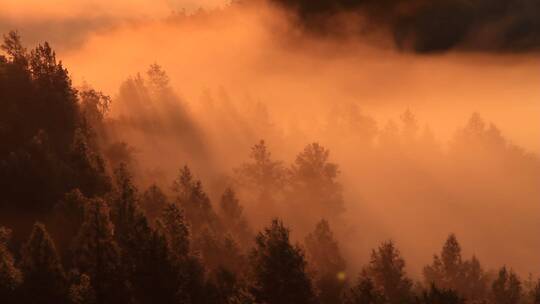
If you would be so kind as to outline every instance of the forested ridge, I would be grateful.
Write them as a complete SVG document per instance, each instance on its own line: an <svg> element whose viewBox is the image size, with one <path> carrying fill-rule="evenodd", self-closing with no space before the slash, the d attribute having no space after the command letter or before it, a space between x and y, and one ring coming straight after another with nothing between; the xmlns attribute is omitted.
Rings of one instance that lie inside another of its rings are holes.
<svg viewBox="0 0 540 304"><path fill-rule="evenodd" d="M164 186L155 182L144 188L137 186L133 156L128 144L116 140L107 130L111 125L139 124L159 135L156 124L142 115L139 121L105 121L111 98L90 87L75 88L66 69L47 42L27 51L16 31L5 35L0 58L0 249L0 303L223 303L420 304L484 303L489 304L540 304L540 278L520 277L511 267L503 265L497 269L485 269L478 256L464 256L457 236L450 232L441 249L424 268L421 277L415 279L407 273L406 263L395 241L383 240L371 253L370 258L359 273L349 271L333 228L346 211L339 166L331 161L329 149L318 143L307 144L290 166L274 158L264 140L254 143L248 160L233 169L218 199L211 200L204 181L188 165L179 165L176 178ZM174 112L175 106L166 75L158 65L152 65L146 84L156 97L171 100L169 109L178 115L163 123L170 129L177 129L193 145L184 149L205 159L205 152L196 127L190 124L182 111ZM532 158L531 163L537 165L536 159L513 146L506 145L495 127L486 128L479 115L473 115L462 137L465 147L484 139L479 148L505 146L505 165L512 168L521 164L511 160ZM273 217L259 232L254 229L243 207L243 199L248 199ZM144 80L139 76L125 82L121 98L144 102L144 92L136 89ZM292 238L289 220L300 221L309 230L298 242ZM416 133L413 114L407 110L402 117L406 130ZM382 144L392 145L392 126L388 126L381 139ZM294 211L284 219L277 210L285 202Z"/></svg>

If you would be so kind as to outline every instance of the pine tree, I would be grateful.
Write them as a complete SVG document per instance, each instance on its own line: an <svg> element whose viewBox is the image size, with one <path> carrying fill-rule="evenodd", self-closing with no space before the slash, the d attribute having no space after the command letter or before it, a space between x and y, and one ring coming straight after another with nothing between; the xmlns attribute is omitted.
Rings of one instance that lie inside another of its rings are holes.
<svg viewBox="0 0 540 304"><path fill-rule="evenodd" d="M36 223L27 242L23 245L21 257L21 265L24 275L24 281L22 287L22 295L28 303L49 303L52 301L56 303L64 303L67 299L67 295L66 276L55 246L44 225L40 223Z"/></svg>
<svg viewBox="0 0 540 304"><path fill-rule="evenodd" d="M176 203L184 210L187 221L188 220L194 236L198 235L203 229L207 228L217 232L220 230L217 216L212 208L209 198L203 190L201 181L194 179L190 169L185 165L180 171L178 176L173 185L173 190L176 195Z"/></svg>
<svg viewBox="0 0 540 304"><path fill-rule="evenodd" d="M314 231L307 236L305 242L310 264L313 266L316 272L316 280L315 284L319 292L319 296L321 303L339 303L341 298L342 291L345 286L345 262L341 255L338 244L334 237L327 220L322 219L317 225Z"/></svg>
<svg viewBox="0 0 540 304"><path fill-rule="evenodd" d="M451 234L446 241L441 252L441 256L435 255L432 265L426 266L424 269L424 274L425 280L428 285L435 284L437 287L442 288L456 289L456 284L458 283L459 275L461 268L462 259L461 254L461 248L454 234Z"/></svg>
<svg viewBox="0 0 540 304"><path fill-rule="evenodd" d="M71 285L69 289L69 299L71 303L76 304L96 304L96 299L95 292L91 284L91 279L88 275L84 274L77 274L76 282Z"/></svg>
<svg viewBox="0 0 540 304"><path fill-rule="evenodd" d="M451 234L446 241L442 249L440 256L435 255L432 265L426 266L423 273L426 284L432 284L441 289L448 289L456 291L460 295L470 300L476 300L484 297L487 283L486 277L478 259L474 256L469 260L462 260L461 248L455 235Z"/></svg>
<svg viewBox="0 0 540 304"><path fill-rule="evenodd" d="M243 248L246 248L252 244L253 234L249 227L246 219L243 213L243 209L235 193L231 188L227 188L221 197L220 206L220 213L223 224L231 233L237 241L241 244Z"/></svg>
<svg viewBox="0 0 540 304"><path fill-rule="evenodd" d="M373 281L370 277L365 270L363 270L357 281L356 285L353 287L345 294L343 304L384 304L384 298L382 294L377 289Z"/></svg>
<svg viewBox="0 0 540 304"><path fill-rule="evenodd" d="M85 213L85 220L82 225L76 238L73 247L73 263L81 272L89 275L93 284L97 303L109 303L128 302L127 289L125 279L125 275L122 271L120 250L114 238L113 225L110 219L109 210L109 206L101 199L97 198L89 201Z"/></svg>
<svg viewBox="0 0 540 304"><path fill-rule="evenodd" d="M454 290L444 289L438 289L433 283L429 290L424 292L420 301L421 304L464 304L465 300L458 295Z"/></svg>
<svg viewBox="0 0 540 304"><path fill-rule="evenodd" d="M15 292L16 290L22 282L23 277L21 271L15 266L15 262L13 256L8 248L8 243L10 239L11 235L11 230L0 226L0 299L4 299L6 303L11 303L11 301L15 300Z"/></svg>
<svg viewBox="0 0 540 304"><path fill-rule="evenodd" d="M540 280L539 278L534 288L533 293L533 303L536 304L540 304Z"/></svg>
<svg viewBox="0 0 540 304"><path fill-rule="evenodd" d="M250 257L251 261L252 284L251 291L257 303L266 303L270 304L287 303L314 303L315 297L311 281L306 271L306 263L302 249L298 246L291 245L289 238L289 230L285 228L280 220L275 219L270 226L256 236L256 246L253 250Z"/></svg>
<svg viewBox="0 0 540 304"><path fill-rule="evenodd" d="M204 270L199 260L191 254L190 239L190 230L183 213L175 204L170 204L165 207L161 218L158 222L158 230L165 239L167 246L167 252L172 268L175 272L175 278L174 283L176 287L175 299L183 303L203 303L206 299Z"/></svg>
<svg viewBox="0 0 540 304"><path fill-rule="evenodd" d="M519 279L515 273L511 270L507 270L507 267L503 267L499 270L498 277L492 282L491 296L494 304L516 304L520 302L522 289L521 283Z"/></svg>
<svg viewBox="0 0 540 304"><path fill-rule="evenodd" d="M168 200L166 196L163 192L157 185L153 184L144 192L141 198L141 207L144 211L150 223L154 223L154 221L162 214L163 210L168 203Z"/></svg>
<svg viewBox="0 0 540 304"><path fill-rule="evenodd" d="M405 270L405 262L401 256L399 251L391 240L380 245L378 249L372 251L370 263L368 269L368 274L372 277L377 289L381 291L387 302L391 304L401 304L411 302L411 292L412 282L407 276Z"/></svg>
<svg viewBox="0 0 540 304"><path fill-rule="evenodd" d="M297 212L301 209L302 215L298 217L305 220L306 224L310 226L314 225L320 218L325 217L332 220L342 214L344 210L344 203L341 184L336 180L339 174L339 170L337 164L330 162L329 159L330 154L329 150L317 143L313 143L306 146L302 152L298 154L289 172L291 177L290 184L287 200L291 202L297 202L301 205L295 207L292 211Z"/></svg>

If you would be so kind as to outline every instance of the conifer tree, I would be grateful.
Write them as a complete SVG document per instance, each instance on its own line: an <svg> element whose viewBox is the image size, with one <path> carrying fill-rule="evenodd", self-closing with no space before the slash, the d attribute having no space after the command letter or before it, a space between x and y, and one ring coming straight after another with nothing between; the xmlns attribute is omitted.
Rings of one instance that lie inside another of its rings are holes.
<svg viewBox="0 0 540 304"><path fill-rule="evenodd" d="M156 219L160 216L163 210L168 203L168 199L161 189L157 185L153 184L144 192L141 198L141 208L145 213L148 219L149 223L153 224Z"/></svg>
<svg viewBox="0 0 540 304"><path fill-rule="evenodd" d="M464 304L465 300L458 295L456 291L448 289L438 289L433 283L430 287L429 291L424 291L421 298L419 302L422 304Z"/></svg>
<svg viewBox="0 0 540 304"><path fill-rule="evenodd" d="M221 197L220 206L220 213L223 224L231 233L238 242L245 248L251 245L253 238L253 234L250 229L243 213L243 209L233 189L231 188L227 188Z"/></svg>
<svg viewBox="0 0 540 304"><path fill-rule="evenodd" d="M24 275L24 281L22 287L22 297L29 303L50 303L51 301L57 303L65 303L67 299L67 293L66 278L62 264L54 243L43 224L36 223L27 242L23 245L21 257L21 265Z"/></svg>
<svg viewBox="0 0 540 304"><path fill-rule="evenodd" d="M125 279L125 275L122 271L120 249L114 238L114 228L110 218L109 206L101 199L97 198L89 201L85 213L85 220L82 225L76 238L73 247L73 263L78 270L89 275L91 279L94 288L97 303L107 303L129 302L126 283Z"/></svg>
<svg viewBox="0 0 540 304"><path fill-rule="evenodd" d="M253 250L250 257L251 261L251 291L257 303L279 304L280 303L296 303L298 304L315 302L315 296L311 281L306 271L306 263L302 249L298 245L292 246L289 239L289 231L280 220L274 219L271 224L256 236L256 246Z"/></svg>
<svg viewBox="0 0 540 304"><path fill-rule="evenodd" d="M384 304L384 297L376 287L373 281L370 277L365 270L363 270L356 283L344 296L343 304Z"/></svg>
<svg viewBox="0 0 540 304"><path fill-rule="evenodd" d="M77 274L76 282L72 283L69 289L69 299L71 303L76 304L96 304L96 299L95 292L91 284L91 279L88 275L84 274Z"/></svg>
<svg viewBox="0 0 540 304"><path fill-rule="evenodd" d="M392 241L388 241L381 244L378 249L372 251L370 263L368 269L368 273L373 279L373 281L377 289L381 291L387 303L394 304L399 304L408 303L412 300L411 293L412 282L407 276L405 270L405 262L400 253Z"/></svg>
<svg viewBox="0 0 540 304"><path fill-rule="evenodd" d="M287 200L291 202L296 202L301 205L295 207L292 211L296 211L301 210L302 214L299 218L304 219L309 226L314 225L320 218L324 217L333 220L344 212L344 203L341 184L337 180L339 173L338 165L329 161L330 151L318 143L313 143L306 146L302 152L298 154L294 162L289 171L290 175L290 188L288 193Z"/></svg>
<svg viewBox="0 0 540 304"><path fill-rule="evenodd" d="M534 285L533 296L533 303L536 304L540 304L540 279L538 279L538 280L535 286Z"/></svg>
<svg viewBox="0 0 540 304"><path fill-rule="evenodd" d="M316 272L316 279L315 284L318 290L321 303L339 303L345 283L345 262L340 252L338 244L334 237L327 220L322 219L316 226L314 231L307 236L305 241L309 262Z"/></svg>
<svg viewBox="0 0 540 304"><path fill-rule="evenodd" d="M194 179L190 169L185 165L180 171L178 176L173 185L173 189L176 195L176 203L184 210L186 218L192 230L194 236L198 235L205 227L216 232L219 231L218 226L218 219L212 208L209 198L203 190L201 181Z"/></svg>
<svg viewBox="0 0 540 304"><path fill-rule="evenodd" d="M493 281L491 291L491 296L493 304L516 304L520 302L522 289L521 282L517 276L512 270L508 270L506 267L502 267L499 271L497 278Z"/></svg>
<svg viewBox="0 0 540 304"><path fill-rule="evenodd" d="M0 226L0 299L5 299L6 303L11 303L11 301L15 300L15 292L16 290L22 282L23 277L21 271L15 266L15 262L13 256L9 250L8 245L11 235L11 230L4 227Z"/></svg>

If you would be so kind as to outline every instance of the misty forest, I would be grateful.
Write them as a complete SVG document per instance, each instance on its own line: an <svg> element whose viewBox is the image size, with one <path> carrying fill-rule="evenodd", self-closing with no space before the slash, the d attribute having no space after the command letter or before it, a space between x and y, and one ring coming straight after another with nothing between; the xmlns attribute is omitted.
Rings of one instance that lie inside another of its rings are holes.
<svg viewBox="0 0 540 304"><path fill-rule="evenodd" d="M540 304L540 162L539 93L540 5L532 0L421 1L303 0L236 1L218 7L204 6L189 10L166 7L163 17L126 17L121 5L105 6L103 18L96 3L93 14L76 14L76 3L49 10L5 0L13 14L0 13L1 46L0 53L0 303L103 304L131 303L226 304ZM160 1L127 2L124 8L141 5L140 10L154 15Z"/></svg>

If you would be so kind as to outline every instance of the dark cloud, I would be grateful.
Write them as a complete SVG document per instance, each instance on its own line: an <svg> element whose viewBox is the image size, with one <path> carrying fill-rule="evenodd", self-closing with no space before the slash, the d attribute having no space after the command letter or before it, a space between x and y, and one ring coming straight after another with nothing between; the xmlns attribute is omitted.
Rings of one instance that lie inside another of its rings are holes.
<svg viewBox="0 0 540 304"><path fill-rule="evenodd" d="M332 19L344 13L351 13L363 16L367 23L363 28L368 30L384 28L390 31L398 48L424 53L438 52L456 48L475 51L506 52L525 52L540 50L540 1L534 0L269 0L279 5L294 11L305 28L311 31L320 33L339 32Z"/></svg>

